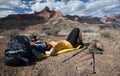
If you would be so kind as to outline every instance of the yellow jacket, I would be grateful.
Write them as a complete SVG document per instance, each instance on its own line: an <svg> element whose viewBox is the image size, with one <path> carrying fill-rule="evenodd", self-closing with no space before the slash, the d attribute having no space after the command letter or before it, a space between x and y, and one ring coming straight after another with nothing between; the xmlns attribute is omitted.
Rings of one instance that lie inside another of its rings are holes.
<svg viewBox="0 0 120 76"><path fill-rule="evenodd" d="M68 49L73 48L73 47L70 42L69 42L65 40L62 40L57 42L55 41L51 41L50 43L54 48L57 52L58 51L64 49Z"/></svg>

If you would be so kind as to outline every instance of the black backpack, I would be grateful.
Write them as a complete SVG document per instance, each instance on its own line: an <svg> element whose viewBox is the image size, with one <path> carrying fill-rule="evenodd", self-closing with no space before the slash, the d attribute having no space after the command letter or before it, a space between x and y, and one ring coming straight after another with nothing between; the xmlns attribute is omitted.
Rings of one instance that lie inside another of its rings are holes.
<svg viewBox="0 0 120 76"><path fill-rule="evenodd" d="M6 51L5 52L5 57L4 55L5 60L5 64L10 66L25 65L29 64L33 59L34 56L33 55L31 50L32 50L29 40L26 36L22 35L18 35L13 37L12 37L8 43L8 46Z"/></svg>

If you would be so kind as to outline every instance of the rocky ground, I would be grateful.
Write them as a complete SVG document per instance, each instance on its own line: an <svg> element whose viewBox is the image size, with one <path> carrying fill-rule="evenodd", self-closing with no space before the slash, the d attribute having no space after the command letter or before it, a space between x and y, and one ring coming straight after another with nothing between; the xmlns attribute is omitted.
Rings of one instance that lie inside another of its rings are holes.
<svg viewBox="0 0 120 76"><path fill-rule="evenodd" d="M103 46L104 51L103 54L95 54L95 62L96 60L95 66L96 64L95 68L96 74L93 74L92 71L93 70L91 65L90 64L92 60L91 55L92 54L87 54L86 52L82 52L73 57L67 61L65 62L63 62L61 61L79 51L81 49L74 51L72 51L67 53L61 54L57 56L52 56L47 58L43 60L38 61L34 64L28 66L14 67L7 66L4 64L4 60L3 58L7 43L8 39L5 37L1 37L0 40L0 76L120 76L120 37L120 30L116 29L102 29L101 31L99 27L94 25L93 26L87 25L89 24L70 23L71 25L66 25L63 23L59 23L62 25L55 25L55 24L51 26L47 24L45 26L41 25L31 26L27 27L25 30L20 32L22 34L24 34L28 36L31 33L35 33L40 37L38 38L44 41L56 40L65 39L72 28L77 27L81 29L83 37L83 42L85 43L89 43L93 41L91 40L98 40ZM45 35L43 31L45 29L50 29L48 28L52 28L60 30L59 35L55 36L53 36ZM100 32L107 32L105 31L109 32L110 36L109 37L105 37L100 34ZM65 23L67 24L67 22ZM72 25L74 24L74 26Z"/></svg>

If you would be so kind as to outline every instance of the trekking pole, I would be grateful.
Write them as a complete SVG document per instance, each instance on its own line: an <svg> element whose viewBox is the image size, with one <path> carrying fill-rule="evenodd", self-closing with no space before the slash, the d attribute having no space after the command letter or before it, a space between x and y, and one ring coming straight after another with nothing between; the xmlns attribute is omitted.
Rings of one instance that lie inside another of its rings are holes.
<svg viewBox="0 0 120 76"><path fill-rule="evenodd" d="M76 55L83 51L88 47L86 46L85 45L82 49L71 56L63 60L62 62L64 62L70 59Z"/></svg>
<svg viewBox="0 0 120 76"><path fill-rule="evenodd" d="M96 74L95 67L95 55L93 51L92 54L92 62L93 74Z"/></svg>

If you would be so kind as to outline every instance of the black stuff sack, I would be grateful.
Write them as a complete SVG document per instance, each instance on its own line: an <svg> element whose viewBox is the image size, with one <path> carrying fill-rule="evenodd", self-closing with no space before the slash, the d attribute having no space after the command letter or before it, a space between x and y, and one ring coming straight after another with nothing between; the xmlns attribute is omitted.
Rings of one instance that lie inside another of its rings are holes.
<svg viewBox="0 0 120 76"><path fill-rule="evenodd" d="M27 65L32 61L33 57L33 55L31 51L32 48L31 47L28 37L27 37L23 35L17 35L13 37L12 37L8 43L8 45L4 55L5 64L11 66Z"/></svg>

